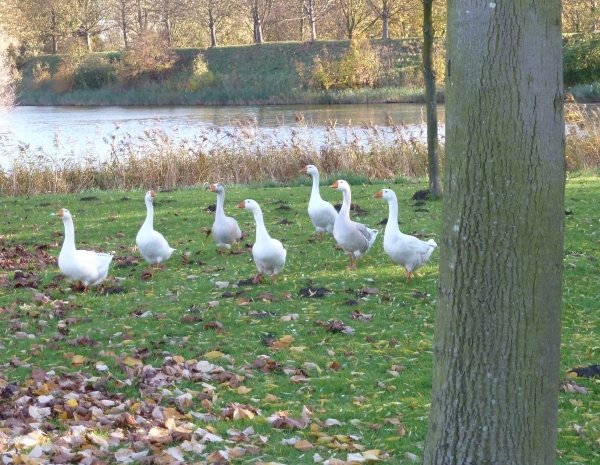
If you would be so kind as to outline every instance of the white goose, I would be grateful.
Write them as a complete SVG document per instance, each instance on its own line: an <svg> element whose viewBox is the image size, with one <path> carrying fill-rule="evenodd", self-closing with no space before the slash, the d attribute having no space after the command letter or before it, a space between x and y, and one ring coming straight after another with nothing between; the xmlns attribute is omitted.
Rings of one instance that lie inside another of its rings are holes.
<svg viewBox="0 0 600 465"><path fill-rule="evenodd" d="M363 255L368 251L374 242L379 231L374 229L370 229L363 224L355 222L350 219L351 192L349 184L344 180L338 180L329 187L342 191L343 197L343 202L338 216L335 221L333 231L333 235L338 244L348 256L350 260L350 265L347 269L355 269L360 258Z"/></svg>
<svg viewBox="0 0 600 465"><path fill-rule="evenodd" d="M396 194L390 189L384 189L377 193L374 197L383 199L388 201L389 209L389 217L385 228L384 241L384 249L387 255L394 261L406 269L406 281L408 282L411 278L411 273L427 263L432 253L438 244L432 239L425 242L411 235L403 234L400 230L398 224L398 204Z"/></svg>
<svg viewBox="0 0 600 465"><path fill-rule="evenodd" d="M300 172L308 174L312 177L312 187L311 194L308 206L308 214L311 220L311 221L319 235L320 240L322 240L323 232L331 234L333 233L333 227L338 214L334 207L330 203L323 200L320 195L319 186L319 172L316 166L312 165L306 165Z"/></svg>
<svg viewBox="0 0 600 465"><path fill-rule="evenodd" d="M147 262L152 265L159 264L167 260L176 249L171 248L162 234L153 229L153 221L154 217L153 206L153 200L155 196L155 192L151 190L145 194L145 202L147 210L147 216L136 237L136 243L141 254Z"/></svg>
<svg viewBox="0 0 600 465"><path fill-rule="evenodd" d="M253 279L253 283L259 283L264 275L273 276L273 282L276 282L277 276L284 268L287 251L283 246L281 242L270 237L266 229L261 209L257 202L250 199L246 199L238 205L238 208L250 210L254 215L256 226L256 237L255 242L252 248L252 252L255 264L258 270L258 274Z"/></svg>
<svg viewBox="0 0 600 465"><path fill-rule="evenodd" d="M215 219L211 230L216 243L220 250L221 256L223 253L223 249L230 249L231 245L237 242L237 251L240 252L240 246L239 242L242 236L242 233L237 222L234 218L226 216L224 212L225 190L224 186L221 183L211 184L210 191L217 193L217 201L215 215Z"/></svg>
<svg viewBox="0 0 600 465"><path fill-rule="evenodd" d="M61 272L69 278L77 281L85 286L84 292L88 291L90 286L95 286L100 284L107 277L109 266L113 258L111 254L102 253L86 250L77 250L75 246L74 227L72 217L68 209L62 208L57 215L62 219L65 230L64 242L58 258L58 264Z"/></svg>

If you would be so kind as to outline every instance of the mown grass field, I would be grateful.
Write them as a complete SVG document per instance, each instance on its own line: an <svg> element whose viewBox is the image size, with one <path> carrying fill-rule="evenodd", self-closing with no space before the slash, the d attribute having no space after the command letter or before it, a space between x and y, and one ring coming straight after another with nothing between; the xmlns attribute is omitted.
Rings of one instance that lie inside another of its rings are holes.
<svg viewBox="0 0 600 465"><path fill-rule="evenodd" d="M347 259L330 237L319 243L306 213L308 186L270 188L227 186L226 209L247 233L242 253L220 256L212 237L205 234L214 218L207 209L217 198L204 188L159 192L155 201L155 226L177 250L162 269L151 272L134 247L136 233L145 217L144 192L85 192L81 194L3 198L1 215L0 324L2 358L0 380L0 453L24 461L37 457L38 463L61 463L56 457L74 457L82 463L114 463L135 457L142 463L229 463L314 464L315 454L330 463L360 463L374 457L393 463L410 463L420 458L427 430L438 255L406 284L403 272L383 253L383 219L387 218L387 203L372 197L381 187L390 187L399 195L401 230L438 237L441 202L428 200L422 205L410 199L426 182L354 184L352 201L366 212L354 218L381 230L381 235L355 271L346 271ZM567 379L568 369L598 363L599 227L600 180L596 177L573 177L567 182L562 371L559 420L559 463L592 463L597 460L600 423L597 381L592 378ZM74 214L77 247L116 252L107 282L83 296L60 274L56 262L62 241L63 224L54 214L63 206ZM252 214L234 207L248 197L261 204L269 232L289 249L286 266L275 285L268 279L257 285L243 284L256 272L249 249L255 234ZM321 188L323 197L334 203L342 199L340 193L326 187L328 179ZM309 296L319 287L330 290L323 297ZM33 430L46 431L41 439Z"/></svg>

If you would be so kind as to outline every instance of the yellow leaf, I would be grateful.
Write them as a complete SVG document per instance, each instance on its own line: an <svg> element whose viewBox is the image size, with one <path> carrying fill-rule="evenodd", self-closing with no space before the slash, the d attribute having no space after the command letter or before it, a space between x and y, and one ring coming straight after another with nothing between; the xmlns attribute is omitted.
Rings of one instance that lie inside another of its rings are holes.
<svg viewBox="0 0 600 465"><path fill-rule="evenodd" d="M305 440L299 440L294 446L295 448L301 451L307 451L314 448L314 446L309 442Z"/></svg>
<svg viewBox="0 0 600 465"><path fill-rule="evenodd" d="M130 410L132 412L138 411L141 408L142 404L138 402L139 403L133 403L135 404L131 405Z"/></svg>
<svg viewBox="0 0 600 465"><path fill-rule="evenodd" d="M271 394L267 394L264 400L267 402L276 402L280 400L280 398L276 396Z"/></svg>
<svg viewBox="0 0 600 465"><path fill-rule="evenodd" d="M164 408L162 412L164 417L164 418L168 419L173 418L181 418L181 413L180 415L176 408L167 407L169 408Z"/></svg>
<svg viewBox="0 0 600 465"><path fill-rule="evenodd" d="M76 408L78 406L78 402L74 399L72 398L66 402L66 406L67 405L72 408Z"/></svg>
<svg viewBox="0 0 600 465"><path fill-rule="evenodd" d="M178 364L182 364L185 360L184 357L177 355L176 355L172 357L174 361Z"/></svg>
<svg viewBox="0 0 600 465"><path fill-rule="evenodd" d="M224 355L222 352L218 351L215 350L207 353L203 356L209 359L213 359L218 358Z"/></svg>
<svg viewBox="0 0 600 465"><path fill-rule="evenodd" d="M308 348L305 346L295 346L290 348L290 351L297 352L301 352Z"/></svg>
<svg viewBox="0 0 600 465"><path fill-rule="evenodd" d="M142 361L138 359L135 359L129 356L123 360L123 363L128 366L134 366L141 365L142 363Z"/></svg>
<svg viewBox="0 0 600 465"><path fill-rule="evenodd" d="M74 355L71 360L71 363L74 365L80 365L86 362L87 360L87 358L83 356L79 355Z"/></svg>
<svg viewBox="0 0 600 465"><path fill-rule="evenodd" d="M373 450L369 450L361 453L363 457L367 460L375 461L382 460L380 456L381 452L382 451L375 449Z"/></svg>
<svg viewBox="0 0 600 465"><path fill-rule="evenodd" d="M238 394L247 394L253 390L244 386L239 386L237 390Z"/></svg>

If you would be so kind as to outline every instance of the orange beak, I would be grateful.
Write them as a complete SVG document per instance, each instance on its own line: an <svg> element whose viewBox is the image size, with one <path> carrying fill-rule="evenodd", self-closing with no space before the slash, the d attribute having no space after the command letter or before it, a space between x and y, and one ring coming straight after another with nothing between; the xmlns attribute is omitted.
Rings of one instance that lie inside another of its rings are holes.
<svg viewBox="0 0 600 465"><path fill-rule="evenodd" d="M373 198L381 198L383 195L383 190L381 190L373 196L375 197Z"/></svg>
<svg viewBox="0 0 600 465"><path fill-rule="evenodd" d="M62 207L57 214L57 216L62 218L64 214Z"/></svg>
<svg viewBox="0 0 600 465"><path fill-rule="evenodd" d="M335 182L331 185L328 187L336 189L338 188L338 183L337 181Z"/></svg>
<svg viewBox="0 0 600 465"><path fill-rule="evenodd" d="M307 173L307 168L306 166L299 172L302 173Z"/></svg>
<svg viewBox="0 0 600 465"><path fill-rule="evenodd" d="M239 208L245 208L245 201L243 201L236 207Z"/></svg>
<svg viewBox="0 0 600 465"><path fill-rule="evenodd" d="M210 187L210 192L215 192L216 190L216 184L212 184Z"/></svg>
<svg viewBox="0 0 600 465"><path fill-rule="evenodd" d="M150 192L151 197L155 197L155 193L152 189Z"/></svg>

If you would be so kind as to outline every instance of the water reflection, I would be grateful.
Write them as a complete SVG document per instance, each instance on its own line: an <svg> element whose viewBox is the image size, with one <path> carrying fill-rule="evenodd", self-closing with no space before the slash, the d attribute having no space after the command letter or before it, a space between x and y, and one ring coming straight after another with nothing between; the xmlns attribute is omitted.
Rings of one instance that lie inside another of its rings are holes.
<svg viewBox="0 0 600 465"><path fill-rule="evenodd" d="M262 136L273 137L284 142L295 136L313 144L317 147L324 141L328 130L335 130L343 138L356 138L360 131L375 127L386 128L402 127L407 137L420 135L423 129L424 109L423 105L403 104L377 104L373 105L322 105L244 106L104 107L15 107L7 113L0 115L0 135L11 139L13 148L17 141L49 154L78 153L96 154L100 160L109 152L111 142L126 135L137 136L158 128L173 140L186 140L203 139L203 134L214 133L215 125L223 130L223 134L243 128L259 132ZM0 151L0 162L5 162L8 155L5 148ZM439 113L440 125L444 120L444 108L440 106Z"/></svg>

